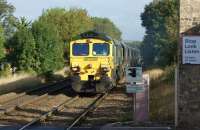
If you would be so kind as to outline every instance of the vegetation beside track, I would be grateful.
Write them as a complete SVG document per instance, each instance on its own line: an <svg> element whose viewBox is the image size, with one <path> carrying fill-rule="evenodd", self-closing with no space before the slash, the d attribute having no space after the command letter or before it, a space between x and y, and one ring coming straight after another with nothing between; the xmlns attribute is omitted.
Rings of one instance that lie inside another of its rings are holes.
<svg viewBox="0 0 200 130"><path fill-rule="evenodd" d="M24 90L29 89L50 83L56 81L62 80L63 78L67 77L68 74L66 70L66 73L65 70L61 70L56 72L52 75L47 77L34 75L26 73L21 73L6 77L2 78L0 78L0 94L8 93L8 92L12 91L16 92L17 91L19 92Z"/></svg>
<svg viewBox="0 0 200 130"><path fill-rule="evenodd" d="M178 0L154 0L144 7L144 11L141 15L142 25L146 30L146 34L141 45L139 46L140 48L143 64L144 67L149 69L145 72L150 74L151 81L150 82L150 117L152 121L174 121L174 103L175 99L174 94L174 83L175 79L174 74L175 66L177 63L177 58L178 60L177 54L178 48L177 48L179 36L178 35L178 28L177 24L179 20L178 15L178 8L179 4Z"/></svg>
<svg viewBox="0 0 200 130"><path fill-rule="evenodd" d="M152 121L161 122L159 121L164 122L168 121L170 122L174 121L174 104L175 99L174 95L175 91L174 80L174 73L175 67L173 66L171 66L164 69L155 68L157 69L151 69L145 72L146 74L147 72L150 76L150 120Z"/></svg>
<svg viewBox="0 0 200 130"><path fill-rule="evenodd" d="M79 8L73 8L69 9L61 8L53 8L45 10L36 20L30 21L24 17L20 18L14 17L15 7L7 2L7 0L1 0L0 3L1 7L0 8L0 78L7 77L12 74L21 71L31 74L43 75L46 76L54 72L63 68L69 56L69 43L73 37L79 34L89 30L93 30L110 35L115 39L121 40L121 31L117 27L110 19L90 16L87 11L87 10Z"/></svg>

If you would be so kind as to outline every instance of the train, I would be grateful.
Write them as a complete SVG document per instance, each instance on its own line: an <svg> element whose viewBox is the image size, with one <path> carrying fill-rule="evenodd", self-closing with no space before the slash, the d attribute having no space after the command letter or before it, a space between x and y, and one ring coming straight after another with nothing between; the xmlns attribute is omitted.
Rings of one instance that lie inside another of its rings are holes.
<svg viewBox="0 0 200 130"><path fill-rule="evenodd" d="M136 59L137 51L133 48L121 41L114 40L106 34L93 31L88 31L83 33L82 33L75 37L70 41L69 48L70 55L69 59L70 63L70 73L71 85L74 91L78 93L103 93L115 86L124 78L125 74L125 68L128 66L133 66L137 62Z"/></svg>

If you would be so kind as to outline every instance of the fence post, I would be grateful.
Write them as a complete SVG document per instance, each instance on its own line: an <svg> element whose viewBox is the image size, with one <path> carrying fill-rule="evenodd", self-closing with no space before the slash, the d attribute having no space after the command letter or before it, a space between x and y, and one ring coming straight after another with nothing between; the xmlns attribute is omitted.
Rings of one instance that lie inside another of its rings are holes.
<svg viewBox="0 0 200 130"><path fill-rule="evenodd" d="M175 71L175 125L177 128L178 124L178 69L176 66Z"/></svg>

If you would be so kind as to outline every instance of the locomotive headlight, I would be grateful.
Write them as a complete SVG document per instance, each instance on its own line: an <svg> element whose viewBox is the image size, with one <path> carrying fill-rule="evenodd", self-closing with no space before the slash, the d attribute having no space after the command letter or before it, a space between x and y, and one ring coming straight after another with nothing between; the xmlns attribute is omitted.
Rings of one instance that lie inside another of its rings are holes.
<svg viewBox="0 0 200 130"><path fill-rule="evenodd" d="M101 65L101 71L104 72L109 72L110 70L108 65Z"/></svg>
<svg viewBox="0 0 200 130"><path fill-rule="evenodd" d="M78 71L78 67L72 67L72 71Z"/></svg>
<svg viewBox="0 0 200 130"><path fill-rule="evenodd" d="M80 72L80 67L77 65L72 65L71 70L74 72Z"/></svg>
<svg viewBox="0 0 200 130"><path fill-rule="evenodd" d="M111 70L107 67L102 67L104 68L101 68L103 72L109 72Z"/></svg>

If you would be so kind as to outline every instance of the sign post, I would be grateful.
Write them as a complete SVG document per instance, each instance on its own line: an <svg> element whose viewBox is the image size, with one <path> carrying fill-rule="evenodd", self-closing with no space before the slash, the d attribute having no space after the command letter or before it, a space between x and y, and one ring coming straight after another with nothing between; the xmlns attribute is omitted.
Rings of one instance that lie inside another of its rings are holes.
<svg viewBox="0 0 200 130"><path fill-rule="evenodd" d="M181 39L183 40L182 43L183 43L182 46L182 63L185 64L200 64L200 36L185 36Z"/></svg>
<svg viewBox="0 0 200 130"><path fill-rule="evenodd" d="M137 106L136 99L136 93L131 94L133 95L133 120L136 120L136 113L135 115L136 111L136 104Z"/></svg>
<svg viewBox="0 0 200 130"><path fill-rule="evenodd" d="M142 76L142 68L140 67L129 67L128 69L127 67L126 74L126 84L127 82L126 88L126 92L132 95L133 101L133 119L136 120L136 116L137 104L137 96L136 98L137 93L141 93L144 92L145 88L144 90L144 84L141 82L143 81Z"/></svg>

